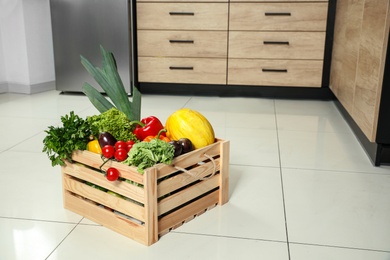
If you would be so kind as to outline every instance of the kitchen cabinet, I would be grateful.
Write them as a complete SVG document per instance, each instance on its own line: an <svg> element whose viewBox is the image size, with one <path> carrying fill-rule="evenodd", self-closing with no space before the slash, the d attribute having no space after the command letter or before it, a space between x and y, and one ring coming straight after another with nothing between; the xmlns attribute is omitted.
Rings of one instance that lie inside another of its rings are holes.
<svg viewBox="0 0 390 260"><path fill-rule="evenodd" d="M145 2L140 1L137 5L138 70L139 82L176 83L217 84L226 84L227 49L228 7L228 3L202 3L194 2L190 3L172 2L167 3Z"/></svg>
<svg viewBox="0 0 390 260"><path fill-rule="evenodd" d="M337 98L337 104L366 150L375 165L390 163L390 101L389 38L390 12L390 4L388 0L366 0L362 1L337 1L333 52L330 79L330 87Z"/></svg>
<svg viewBox="0 0 390 260"><path fill-rule="evenodd" d="M230 1L229 29L228 84L261 86L262 85L272 86L321 87L327 18L328 2L320 2L307 3L299 2L261 2L251 3Z"/></svg>
<svg viewBox="0 0 390 260"><path fill-rule="evenodd" d="M165 89L172 86L183 89L190 84L190 89L201 87L207 90L220 90L225 91L233 88L242 92L249 86L260 92L270 88L295 88L297 93L304 88L328 90L329 74L335 0L288 1L236 0L188 0L175 0L165 1L137 0L137 36L138 58L138 79L142 90L151 85L158 88L160 82Z"/></svg>

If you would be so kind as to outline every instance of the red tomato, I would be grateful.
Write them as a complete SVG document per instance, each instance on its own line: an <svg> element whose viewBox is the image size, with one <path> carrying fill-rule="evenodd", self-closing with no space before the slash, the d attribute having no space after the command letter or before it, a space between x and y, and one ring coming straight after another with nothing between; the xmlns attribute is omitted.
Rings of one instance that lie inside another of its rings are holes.
<svg viewBox="0 0 390 260"><path fill-rule="evenodd" d="M134 144L135 142L136 141L130 140L125 143L127 144Z"/></svg>
<svg viewBox="0 0 390 260"><path fill-rule="evenodd" d="M133 146L133 144L128 144L126 148L127 152L129 152Z"/></svg>
<svg viewBox="0 0 390 260"><path fill-rule="evenodd" d="M115 149L113 146L109 145L105 145L102 149L102 153L105 158L109 159L114 157Z"/></svg>
<svg viewBox="0 0 390 260"><path fill-rule="evenodd" d="M115 151L115 155L114 155L116 160L119 161L123 161L128 157L127 152L127 150L125 149L119 149Z"/></svg>
<svg viewBox="0 0 390 260"><path fill-rule="evenodd" d="M126 142L122 141L117 141L115 144L115 148L116 150L121 149L126 149L127 145L126 146Z"/></svg>
<svg viewBox="0 0 390 260"><path fill-rule="evenodd" d="M135 143L133 140L130 140L126 142L126 148L127 152L129 152Z"/></svg>
<svg viewBox="0 0 390 260"><path fill-rule="evenodd" d="M111 167L107 169L106 174L106 179L110 181L116 181L119 177L119 172L116 168L112 167Z"/></svg>

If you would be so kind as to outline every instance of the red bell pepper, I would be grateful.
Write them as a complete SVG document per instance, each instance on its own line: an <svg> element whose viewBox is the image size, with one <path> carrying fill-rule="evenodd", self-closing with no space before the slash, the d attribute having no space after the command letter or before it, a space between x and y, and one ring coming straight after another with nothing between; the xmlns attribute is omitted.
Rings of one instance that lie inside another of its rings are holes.
<svg viewBox="0 0 390 260"><path fill-rule="evenodd" d="M140 141L142 141L148 136L157 136L160 130L164 128L164 127L161 122L157 117L153 116L149 116L149 117L144 118L139 122L135 122L138 124L134 130L133 132ZM164 132L160 134L165 136L165 132Z"/></svg>

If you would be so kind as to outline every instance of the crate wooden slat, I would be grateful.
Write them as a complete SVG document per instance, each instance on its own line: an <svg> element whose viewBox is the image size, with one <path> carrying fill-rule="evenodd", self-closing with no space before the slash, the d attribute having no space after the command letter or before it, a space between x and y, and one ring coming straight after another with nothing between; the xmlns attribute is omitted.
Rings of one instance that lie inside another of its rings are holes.
<svg viewBox="0 0 390 260"><path fill-rule="evenodd" d="M86 151L75 151L72 157L73 163L68 162L62 167L64 207L134 240L146 245L151 245L158 241L159 237L178 227L218 205L224 205L228 200L229 170L229 141L218 139L213 144L180 156L174 159L172 165L159 164L145 170L144 174L138 173L136 168L114 161L107 162L102 168L115 167L120 171L120 180L113 182L107 181L99 168L103 161L99 155Z"/></svg>

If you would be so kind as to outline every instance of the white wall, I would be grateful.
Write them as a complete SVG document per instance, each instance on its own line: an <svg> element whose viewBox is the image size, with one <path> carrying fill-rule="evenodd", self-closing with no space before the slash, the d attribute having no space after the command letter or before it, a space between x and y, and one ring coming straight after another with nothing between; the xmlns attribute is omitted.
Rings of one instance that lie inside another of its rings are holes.
<svg viewBox="0 0 390 260"><path fill-rule="evenodd" d="M5 79L8 85L8 92L29 93L34 93L55 88L54 82L55 78L52 42L51 37L51 28L49 0L4 0L0 2L0 29L1 35L0 39L2 47L3 53L5 72Z"/></svg>
<svg viewBox="0 0 390 260"><path fill-rule="evenodd" d="M30 84L34 84L51 81L55 81L54 62L51 25L50 6L49 0L23 0L24 17L26 38L27 42L27 49L28 65L30 77Z"/></svg>
<svg viewBox="0 0 390 260"><path fill-rule="evenodd" d="M6 75L4 58L3 51L2 41L2 37L1 26L0 27L0 93L6 92L8 89L6 82ZM0 21L0 26L1 24L1 19Z"/></svg>

